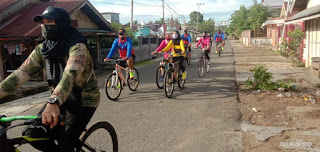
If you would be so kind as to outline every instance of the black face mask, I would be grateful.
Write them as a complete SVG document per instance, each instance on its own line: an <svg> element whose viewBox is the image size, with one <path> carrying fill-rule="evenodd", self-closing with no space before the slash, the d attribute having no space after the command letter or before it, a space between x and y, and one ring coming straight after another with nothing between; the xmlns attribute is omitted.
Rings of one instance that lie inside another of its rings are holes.
<svg viewBox="0 0 320 152"><path fill-rule="evenodd" d="M40 27L42 28L41 29L42 35L45 39L54 41L58 40L58 30L57 25L44 25Z"/></svg>
<svg viewBox="0 0 320 152"><path fill-rule="evenodd" d="M125 38L126 37L122 37L121 40L124 40Z"/></svg>

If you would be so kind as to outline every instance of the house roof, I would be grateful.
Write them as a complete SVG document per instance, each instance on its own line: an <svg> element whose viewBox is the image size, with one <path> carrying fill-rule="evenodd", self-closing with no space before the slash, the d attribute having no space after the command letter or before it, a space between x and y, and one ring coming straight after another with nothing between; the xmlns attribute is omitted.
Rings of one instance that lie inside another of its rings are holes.
<svg viewBox="0 0 320 152"><path fill-rule="evenodd" d="M0 3L0 12L4 9L15 3L19 1L20 0L1 0Z"/></svg>
<svg viewBox="0 0 320 152"><path fill-rule="evenodd" d="M268 7L272 9L281 9L283 4L284 0L264 0L266 1L262 2L263 5Z"/></svg>
<svg viewBox="0 0 320 152"><path fill-rule="evenodd" d="M109 12L104 12L102 13L100 14L119 14L121 13Z"/></svg>
<svg viewBox="0 0 320 152"><path fill-rule="evenodd" d="M305 18L305 20L309 20L312 19L312 16L314 16L314 15L320 15L320 5L317 5L318 6L312 7L312 8L308 8L308 9L306 9L294 15L290 19L288 19L288 21L295 21L296 20L302 19ZM308 19L306 19L307 17L311 17L311 18Z"/></svg>
<svg viewBox="0 0 320 152"><path fill-rule="evenodd" d="M115 32L111 25L106 21L104 19L91 5L88 1L84 0L56 0L51 2L32 3L22 10L22 11L19 15L12 17L12 19L6 22L4 26L0 30L0 37L33 37L41 35L41 31L40 24L33 21L33 16L40 14L49 6L55 6L63 8L68 12L71 13L79 9L81 9L92 21L96 23L100 30L108 31L111 32Z"/></svg>

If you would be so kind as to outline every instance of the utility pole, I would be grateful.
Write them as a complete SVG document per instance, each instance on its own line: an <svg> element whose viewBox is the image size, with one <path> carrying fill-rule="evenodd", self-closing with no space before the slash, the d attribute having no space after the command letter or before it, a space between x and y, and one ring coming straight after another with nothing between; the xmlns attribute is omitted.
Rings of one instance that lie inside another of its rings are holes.
<svg viewBox="0 0 320 152"><path fill-rule="evenodd" d="M206 5L203 3L196 3L198 6L197 19L197 32L199 29L198 23L199 21L199 9L200 5Z"/></svg>
<svg viewBox="0 0 320 152"><path fill-rule="evenodd" d="M130 24L130 28L133 29L133 0L131 0L131 17Z"/></svg>
<svg viewBox="0 0 320 152"><path fill-rule="evenodd" d="M164 0L162 0L162 4L163 12L163 24L164 36L165 36L166 31L165 24L164 11Z"/></svg>

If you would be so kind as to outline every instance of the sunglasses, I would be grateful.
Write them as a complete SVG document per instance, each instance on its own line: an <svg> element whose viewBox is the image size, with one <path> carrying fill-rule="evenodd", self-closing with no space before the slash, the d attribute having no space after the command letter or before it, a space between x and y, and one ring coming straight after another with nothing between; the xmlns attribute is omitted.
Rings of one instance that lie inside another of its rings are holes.
<svg viewBox="0 0 320 152"><path fill-rule="evenodd" d="M124 35L124 33L119 33L119 35Z"/></svg>

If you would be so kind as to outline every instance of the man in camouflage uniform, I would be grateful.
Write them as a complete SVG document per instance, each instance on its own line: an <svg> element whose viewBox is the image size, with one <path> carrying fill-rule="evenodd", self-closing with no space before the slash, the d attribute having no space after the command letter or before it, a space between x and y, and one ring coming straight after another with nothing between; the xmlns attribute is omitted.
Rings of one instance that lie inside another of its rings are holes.
<svg viewBox="0 0 320 152"><path fill-rule="evenodd" d="M52 141L31 142L34 147L42 151L74 151L74 148L78 142L79 137L92 117L100 101L100 94L97 85L97 81L93 69L93 63L87 45L86 39L75 29L71 25L71 20L68 13L64 9L56 7L48 7L41 15L35 16L34 21L41 22L42 35L46 40L36 47L22 65L2 82L0 84L0 98L2 98L30 79L32 75L35 75L45 69L47 73L47 77L49 84L52 88L52 93L47 102L39 113L42 117L42 122L49 132L45 134L41 128L37 128L30 126L24 130L23 134L33 137L49 137L54 140L58 140L58 146ZM66 123L57 124L60 113L66 116Z"/></svg>

